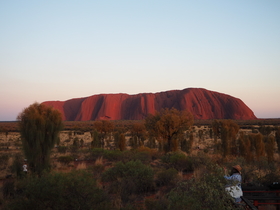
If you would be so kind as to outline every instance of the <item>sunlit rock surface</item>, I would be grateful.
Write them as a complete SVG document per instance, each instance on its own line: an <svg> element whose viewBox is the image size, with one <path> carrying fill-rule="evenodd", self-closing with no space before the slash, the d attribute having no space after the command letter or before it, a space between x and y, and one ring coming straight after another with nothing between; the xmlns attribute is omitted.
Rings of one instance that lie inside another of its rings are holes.
<svg viewBox="0 0 280 210"><path fill-rule="evenodd" d="M145 118L148 114L152 114L164 108L171 108L173 107L179 110L189 110L193 115L195 119L243 119L241 120L257 119L252 110L240 99L221 93L199 88L188 88L183 90L174 90L156 93L142 93L134 95L122 94L102 94L81 98L72 99L65 101L51 101L43 102L44 104L52 106L61 111L64 120L71 121L78 121L101 120L105 119L114 120L140 120Z"/></svg>

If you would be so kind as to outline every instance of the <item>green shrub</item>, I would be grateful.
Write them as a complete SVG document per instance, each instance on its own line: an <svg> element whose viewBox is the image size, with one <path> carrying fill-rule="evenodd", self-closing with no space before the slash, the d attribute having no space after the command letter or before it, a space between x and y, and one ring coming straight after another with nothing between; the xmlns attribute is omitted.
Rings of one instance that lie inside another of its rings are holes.
<svg viewBox="0 0 280 210"><path fill-rule="evenodd" d="M81 209L111 210L112 208L109 198L104 191L98 188L95 180L93 179L91 174L81 170L80 170L69 173L63 173L45 174L40 178L30 177L22 181L17 187L17 191L20 192L15 198L6 204L6 208L12 210L38 209L43 210L52 209L56 210Z"/></svg>
<svg viewBox="0 0 280 210"><path fill-rule="evenodd" d="M137 152L133 154L135 154L135 156L133 156L133 160L139 160L144 163L148 163L150 162L152 158L150 153L145 151L141 152Z"/></svg>
<svg viewBox="0 0 280 210"><path fill-rule="evenodd" d="M178 170L179 171L193 171L194 166L193 166L191 158L186 156L185 154L178 152L171 152L173 153L168 153L161 158L162 162L167 164L170 167L172 167Z"/></svg>
<svg viewBox="0 0 280 210"><path fill-rule="evenodd" d="M142 162L143 162L147 163L151 161L151 155L150 153L145 151L141 152L136 150L128 150L124 151L116 150L107 150L99 148L95 148L91 150L90 158L94 160L95 160L100 157L104 157L103 158L108 160L109 161L118 161L127 162L132 161L139 160Z"/></svg>
<svg viewBox="0 0 280 210"><path fill-rule="evenodd" d="M96 164L98 165L94 165L90 167L89 168L89 172L90 170L95 178L99 178L104 170L105 168L105 166L101 164Z"/></svg>
<svg viewBox="0 0 280 210"><path fill-rule="evenodd" d="M182 159L186 158L186 157L183 153L175 152L172 152L168 153L162 156L161 159L164 163L173 164L175 163L173 162L175 162Z"/></svg>
<svg viewBox="0 0 280 210"><path fill-rule="evenodd" d="M74 161L74 158L71 156L62 156L58 157L58 162L60 162L66 165L67 165L72 161Z"/></svg>
<svg viewBox="0 0 280 210"><path fill-rule="evenodd" d="M121 151L117 150L104 150L104 155L103 157L108 160L111 161L118 161L122 159L122 157L123 153Z"/></svg>
<svg viewBox="0 0 280 210"><path fill-rule="evenodd" d="M101 148L93 148L91 151L90 158L94 159L95 160L100 157L104 156L105 150Z"/></svg>
<svg viewBox="0 0 280 210"><path fill-rule="evenodd" d="M14 144L14 146L19 147L23 146L22 145L21 139L19 137L19 140L18 138Z"/></svg>
<svg viewBox="0 0 280 210"><path fill-rule="evenodd" d="M15 175L19 178L22 178L23 174L23 167L22 169L23 164L22 162L23 158L22 154L18 153L16 153L14 157L14 158L11 168L11 172L17 174Z"/></svg>
<svg viewBox="0 0 280 210"><path fill-rule="evenodd" d="M65 146L58 146L57 149L58 152L61 153L66 153L67 149L67 147Z"/></svg>
<svg viewBox="0 0 280 210"><path fill-rule="evenodd" d="M161 199L153 199L151 198L145 199L145 209L148 210L166 210L169 203L167 199L164 197L159 198Z"/></svg>
<svg viewBox="0 0 280 210"><path fill-rule="evenodd" d="M110 182L110 189L112 193L116 193L120 192L122 200L126 202L129 200L129 196L133 194L138 194L142 193L147 192L153 189L154 185L153 180L153 176L154 174L152 168L149 166L144 165L141 161L137 160L138 161L130 161L126 163L119 162L113 167L109 169L103 173L101 178L103 182Z"/></svg>
<svg viewBox="0 0 280 210"><path fill-rule="evenodd" d="M118 150L107 150L100 148L95 148L91 150L90 158L94 160L95 160L101 157L110 161L118 161L122 159L122 152Z"/></svg>
<svg viewBox="0 0 280 210"><path fill-rule="evenodd" d="M71 142L71 139L68 139L63 142L67 143Z"/></svg>
<svg viewBox="0 0 280 210"><path fill-rule="evenodd" d="M151 154L147 151L129 150L131 151L124 151L122 154L122 159L120 159L124 162L134 161L138 160L144 163L149 163L151 160Z"/></svg>
<svg viewBox="0 0 280 210"><path fill-rule="evenodd" d="M168 168L170 169L165 169L161 171L157 174L156 182L157 186L161 186L172 185L176 183L179 179L178 175L178 171L177 170L173 168Z"/></svg>
<svg viewBox="0 0 280 210"><path fill-rule="evenodd" d="M267 174L259 179L259 182L264 186L268 186L275 182L278 182L280 179L279 169L278 171L276 168L275 172L272 172Z"/></svg>
<svg viewBox="0 0 280 210"><path fill-rule="evenodd" d="M0 157L0 165L8 164L7 163L10 156L8 155L10 154L3 153L5 154L1 154Z"/></svg>
<svg viewBox="0 0 280 210"><path fill-rule="evenodd" d="M73 146L72 144L73 147L78 148L80 147L80 142L78 138L79 137L75 137L73 141Z"/></svg>
<svg viewBox="0 0 280 210"><path fill-rule="evenodd" d="M10 145L10 143L8 142L6 143L0 143L0 146L5 147L9 147Z"/></svg>
<svg viewBox="0 0 280 210"><path fill-rule="evenodd" d="M210 209L221 210L227 210L236 209L233 205L232 199L229 195L225 193L224 184L225 184L223 176L223 172L221 168L212 164L207 166L207 171L200 180L194 180L192 179L185 182L182 182L167 195L168 200L169 204L166 209L170 209L171 210L175 209L186 210L192 209L193 210Z"/></svg>
<svg viewBox="0 0 280 210"><path fill-rule="evenodd" d="M10 179L4 181L2 189L3 197L6 199L10 197L13 197L15 194L15 188L14 181L12 180L8 180Z"/></svg>

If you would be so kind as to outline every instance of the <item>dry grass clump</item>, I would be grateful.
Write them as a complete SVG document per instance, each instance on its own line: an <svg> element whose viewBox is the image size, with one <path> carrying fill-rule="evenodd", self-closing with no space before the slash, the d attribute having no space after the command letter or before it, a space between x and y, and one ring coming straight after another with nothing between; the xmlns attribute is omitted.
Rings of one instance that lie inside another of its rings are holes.
<svg viewBox="0 0 280 210"><path fill-rule="evenodd" d="M79 162L76 168L77 169L86 169L87 167L86 163L85 162L81 162L80 164Z"/></svg>
<svg viewBox="0 0 280 210"><path fill-rule="evenodd" d="M204 166L202 165L194 169L193 175L194 179L198 181L199 180L205 175L206 172L207 174L207 170L206 166Z"/></svg>
<svg viewBox="0 0 280 210"><path fill-rule="evenodd" d="M103 156L100 157L99 157L95 160L95 164L96 166L101 165L103 165Z"/></svg>

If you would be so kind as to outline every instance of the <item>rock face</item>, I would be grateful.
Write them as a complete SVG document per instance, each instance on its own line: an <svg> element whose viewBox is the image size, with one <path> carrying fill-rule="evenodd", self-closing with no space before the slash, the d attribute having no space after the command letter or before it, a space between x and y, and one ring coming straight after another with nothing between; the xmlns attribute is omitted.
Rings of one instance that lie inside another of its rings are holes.
<svg viewBox="0 0 280 210"><path fill-rule="evenodd" d="M177 90L155 93L143 93L134 95L122 94L103 94L82 98L72 99L65 101L51 101L43 102L44 104L49 105L61 111L64 120L71 121L78 121L101 120L107 119L112 120L139 120L144 119L148 114L152 114L164 108L171 108L173 107L179 110L187 110L191 112L195 119L240 119L244 120L253 119L257 119L251 109L243 102L239 99L228 95L200 88L188 88L183 90Z"/></svg>

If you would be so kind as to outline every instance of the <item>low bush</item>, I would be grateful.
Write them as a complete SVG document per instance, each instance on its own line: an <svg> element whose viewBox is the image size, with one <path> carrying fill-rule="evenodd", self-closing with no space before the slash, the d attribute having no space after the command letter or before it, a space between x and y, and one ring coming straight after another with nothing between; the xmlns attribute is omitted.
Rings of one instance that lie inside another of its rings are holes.
<svg viewBox="0 0 280 210"><path fill-rule="evenodd" d="M91 151L90 158L94 160L95 160L100 157L104 156L104 154L106 151L104 149L100 148L93 148Z"/></svg>
<svg viewBox="0 0 280 210"><path fill-rule="evenodd" d="M58 162L62 163L66 165L67 165L72 161L74 161L74 158L71 156L62 156L58 157Z"/></svg>
<svg viewBox="0 0 280 210"><path fill-rule="evenodd" d="M153 180L154 173L151 167L144 164L141 161L137 160L135 161L130 161L126 163L119 162L113 167L109 169L102 174L102 181L105 182L110 183L109 189L112 193L116 193L120 192L121 194L122 201L127 202L132 194L138 194L148 192L154 189L154 184Z"/></svg>
<svg viewBox="0 0 280 210"><path fill-rule="evenodd" d="M104 155L103 157L109 161L120 161L122 158L123 154L124 153L118 150L104 150Z"/></svg>
<svg viewBox="0 0 280 210"><path fill-rule="evenodd" d="M11 172L15 174L17 178L22 178L23 176L23 165L22 160L24 159L22 154L20 153L16 153L14 156L13 162L11 166Z"/></svg>
<svg viewBox="0 0 280 210"><path fill-rule="evenodd" d="M93 150L92 148L89 158L95 160L96 160L101 157L103 157L103 158L108 160L109 161L120 161L122 158L122 152L118 150L107 150L100 148L94 148Z"/></svg>
<svg viewBox="0 0 280 210"><path fill-rule="evenodd" d="M10 156L9 154L3 153L5 154L1 154L0 157L0 165L8 164L7 163Z"/></svg>
<svg viewBox="0 0 280 210"><path fill-rule="evenodd" d="M122 156L121 161L126 162L139 160L140 161L143 163L149 163L151 160L151 154L149 152L145 151L131 150L127 150L122 153Z"/></svg>
<svg viewBox="0 0 280 210"><path fill-rule="evenodd" d="M151 198L145 199L144 205L145 203L145 209L148 210L166 210L168 206L169 202L168 201L165 197L160 197L162 198L156 199Z"/></svg>
<svg viewBox="0 0 280 210"><path fill-rule="evenodd" d="M146 151L130 150L123 151L117 150L107 150L99 148L95 148L91 150L90 158L94 160L95 160L101 157L108 160L109 161L119 161L126 162L138 160L142 162L143 162L147 163L151 161L151 155L150 153Z"/></svg>
<svg viewBox="0 0 280 210"><path fill-rule="evenodd" d="M67 151L67 147L65 146L58 146L57 149L58 152L61 153L66 153Z"/></svg>
<svg viewBox="0 0 280 210"><path fill-rule="evenodd" d="M170 169L165 169L159 172L156 177L156 182L157 186L160 186L173 185L179 180L178 173L178 171L177 170L173 168L168 168Z"/></svg>
<svg viewBox="0 0 280 210"><path fill-rule="evenodd" d="M15 196L15 182L12 180L8 180L10 179L6 180L3 183L2 191L3 195L3 196L5 199Z"/></svg>
<svg viewBox="0 0 280 210"><path fill-rule="evenodd" d="M166 154L161 158L162 162L167 164L169 166L167 167L172 167L179 171L184 171L188 172L193 171L194 167L192 161L192 159L184 154L185 153L176 152L172 152Z"/></svg>
<svg viewBox="0 0 280 210"><path fill-rule="evenodd" d="M207 173L204 173L200 180L195 180L192 179L184 182L179 183L177 187L172 190L167 196L169 202L166 209L172 210L174 209L189 210L187 209L198 210L204 209L227 210L237 209L233 204L232 199L225 191L224 187L225 185L225 181L223 177L223 172L221 168L212 164L207 166Z"/></svg>
<svg viewBox="0 0 280 210"><path fill-rule="evenodd" d="M79 170L68 173L63 173L45 174L40 178L30 177L20 182L17 186L17 194L14 199L9 200L6 204L4 209L17 210L17 209L22 210L38 209L43 210L52 209L57 210L80 209L84 209L109 210L113 209L109 198L105 192L97 187L95 179L93 179L91 174L84 171Z"/></svg>
<svg viewBox="0 0 280 210"><path fill-rule="evenodd" d="M98 165L94 165L89 167L89 171L93 174L94 177L98 179L98 177L99 179L101 175L105 168L105 166L100 164L96 164Z"/></svg>

